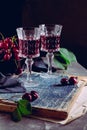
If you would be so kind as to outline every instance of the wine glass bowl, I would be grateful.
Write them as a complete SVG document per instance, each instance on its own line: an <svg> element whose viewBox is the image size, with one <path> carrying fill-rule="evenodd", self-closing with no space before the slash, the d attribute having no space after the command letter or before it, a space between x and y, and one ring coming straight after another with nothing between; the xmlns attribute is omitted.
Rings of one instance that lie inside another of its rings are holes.
<svg viewBox="0 0 87 130"><path fill-rule="evenodd" d="M20 27L16 29L17 34L18 38L18 42L19 50L19 57L24 58L26 58L25 47L24 41L23 38L23 27Z"/></svg>
<svg viewBox="0 0 87 130"><path fill-rule="evenodd" d="M59 51L60 47L60 38L62 29L62 25L52 24L53 25L49 24L51 25L41 24L43 25L39 25L40 31L40 33L41 37L40 35L41 41L41 50L47 52L48 67L48 71L46 75L44 76L44 73L43 76L49 78L52 77L53 77L52 69L52 65L54 54L53 53L57 51Z"/></svg>
<svg viewBox="0 0 87 130"><path fill-rule="evenodd" d="M32 78L32 72L31 74L32 70L33 58L39 57L40 55L40 37L39 28L35 27L21 27L23 28L19 28L15 29L17 30L17 33L19 41L19 56L25 58L26 58L25 62L27 69L27 76L24 81L24 78L23 81L25 85L25 86L30 87L28 86L32 86L32 87L37 85L36 81L35 84Z"/></svg>
<svg viewBox="0 0 87 130"><path fill-rule="evenodd" d="M34 58L40 56L40 39L39 28L35 27L31 27L29 28L24 28L23 31L23 38L25 46L25 50L24 53L25 51L25 56L28 58Z"/></svg>

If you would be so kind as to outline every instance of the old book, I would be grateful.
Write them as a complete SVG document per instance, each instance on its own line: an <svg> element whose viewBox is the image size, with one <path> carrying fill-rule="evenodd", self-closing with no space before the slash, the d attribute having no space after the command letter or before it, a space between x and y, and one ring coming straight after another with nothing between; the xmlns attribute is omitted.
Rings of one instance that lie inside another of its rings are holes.
<svg viewBox="0 0 87 130"><path fill-rule="evenodd" d="M0 99L0 111L7 112L13 112L17 107L17 103L16 103L13 101L6 100Z"/></svg>
<svg viewBox="0 0 87 130"><path fill-rule="evenodd" d="M58 123L62 121L68 120L67 119L72 120L70 119L69 119L69 115L72 116L70 115L71 111L74 115L75 110L72 112L72 109L74 109L74 107L77 107L75 104L83 89L86 84L87 79L80 77L78 77L78 84L76 85L72 85L60 86L58 85L57 87L56 82L55 80L55 83L52 83L52 78L51 81L51 85L47 85L47 88L46 85L43 89L43 85L39 87L36 87L35 89L39 94L39 98L35 101L32 103L32 116L38 118L45 120L47 120ZM46 79L44 82L45 84L49 84L49 78L46 82ZM60 76L60 79L57 80L57 84L59 82L61 78Z"/></svg>

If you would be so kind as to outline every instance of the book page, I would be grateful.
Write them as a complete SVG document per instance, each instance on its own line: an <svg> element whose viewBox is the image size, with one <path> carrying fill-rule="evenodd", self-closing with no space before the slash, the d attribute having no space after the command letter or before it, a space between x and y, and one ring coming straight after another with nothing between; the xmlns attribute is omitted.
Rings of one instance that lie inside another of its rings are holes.
<svg viewBox="0 0 87 130"><path fill-rule="evenodd" d="M84 87L81 92L75 103L72 108L66 120L65 120L58 123L64 124L68 123L73 120L74 120L79 117L83 115L87 112L87 86L84 86ZM77 108L78 108L78 109L77 110Z"/></svg>

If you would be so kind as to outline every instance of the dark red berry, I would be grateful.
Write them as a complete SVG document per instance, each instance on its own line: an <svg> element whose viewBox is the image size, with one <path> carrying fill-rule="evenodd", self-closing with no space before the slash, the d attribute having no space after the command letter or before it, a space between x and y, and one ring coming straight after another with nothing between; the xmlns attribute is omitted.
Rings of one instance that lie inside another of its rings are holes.
<svg viewBox="0 0 87 130"><path fill-rule="evenodd" d="M22 97L22 99L25 99L29 101L30 103L32 101L32 97L30 93L25 93Z"/></svg>
<svg viewBox="0 0 87 130"><path fill-rule="evenodd" d="M61 81L62 86L63 85L67 85L68 83L68 79L66 78L62 78Z"/></svg>
<svg viewBox="0 0 87 130"><path fill-rule="evenodd" d="M77 81L77 77L73 77L73 76L69 78L69 84L72 85L77 84L78 80Z"/></svg>
<svg viewBox="0 0 87 130"><path fill-rule="evenodd" d="M11 56L11 55L7 53L4 55L4 59L5 61L10 60Z"/></svg>
<svg viewBox="0 0 87 130"><path fill-rule="evenodd" d="M39 97L37 92L33 90L32 92L31 90L32 100L33 102L35 100Z"/></svg>
<svg viewBox="0 0 87 130"><path fill-rule="evenodd" d="M3 47L4 49L8 49L9 47L9 43L5 43L4 41Z"/></svg>

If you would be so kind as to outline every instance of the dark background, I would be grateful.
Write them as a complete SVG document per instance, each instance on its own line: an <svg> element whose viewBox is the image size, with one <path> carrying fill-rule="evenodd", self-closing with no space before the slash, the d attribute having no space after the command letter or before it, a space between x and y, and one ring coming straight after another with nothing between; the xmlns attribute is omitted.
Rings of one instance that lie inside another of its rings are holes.
<svg viewBox="0 0 87 130"><path fill-rule="evenodd" d="M22 25L22 9L24 4L24 0L0 0L0 31L5 37L9 36L8 37L16 34L16 29L17 27Z"/></svg>
<svg viewBox="0 0 87 130"><path fill-rule="evenodd" d="M6 36L11 36L15 34L16 34L16 28L20 26L25 26L38 25L42 23L53 23L62 24L63 26L63 28L61 38L61 47L64 47L74 52L77 58L78 62L86 68L87 68L87 0L7 0L9 1L3 0L0 5L0 32L1 32Z"/></svg>

